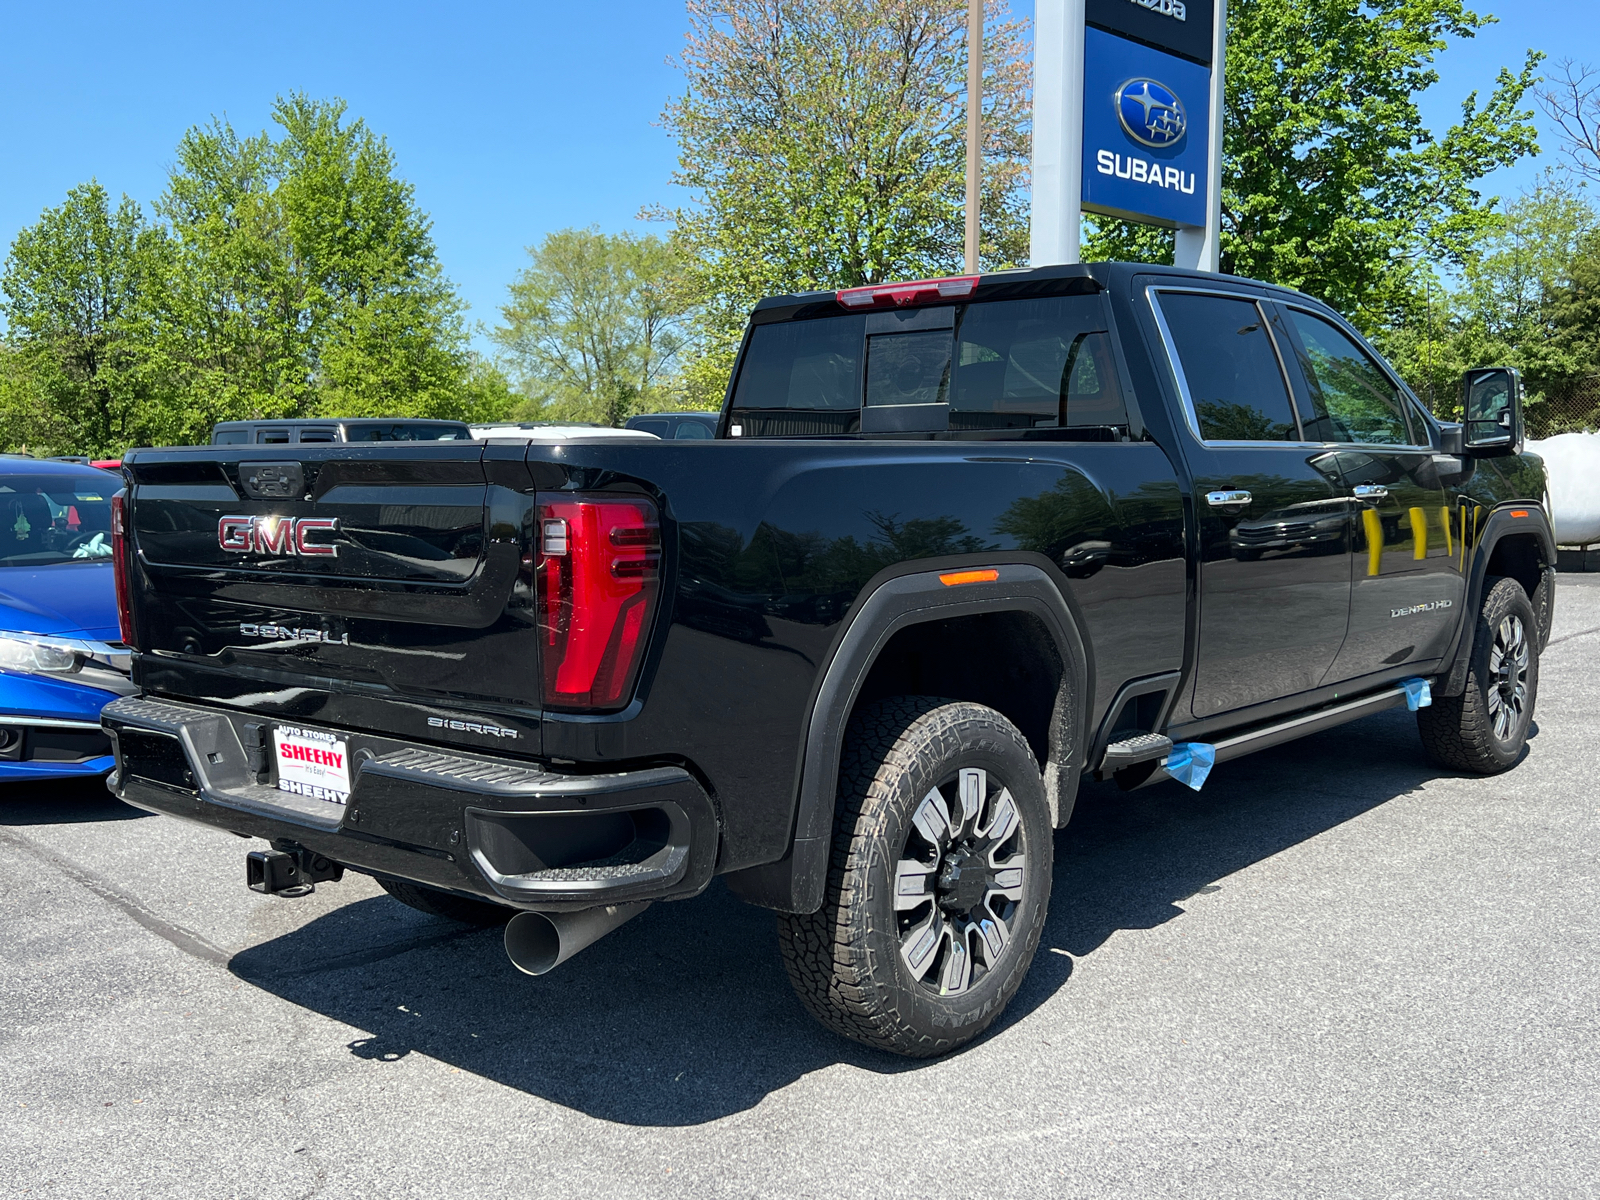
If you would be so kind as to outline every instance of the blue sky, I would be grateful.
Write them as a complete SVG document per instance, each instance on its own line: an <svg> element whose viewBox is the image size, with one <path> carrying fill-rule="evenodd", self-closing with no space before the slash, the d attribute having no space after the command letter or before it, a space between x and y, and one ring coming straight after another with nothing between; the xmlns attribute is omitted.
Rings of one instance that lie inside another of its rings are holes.
<svg viewBox="0 0 1600 1200"><path fill-rule="evenodd" d="M480 320L491 322L527 247L554 229L592 224L610 232L633 228L642 205L672 200L673 147L656 122L681 80L667 60L681 47L685 20L677 0L613 0L605 4L414 3L120 4L81 0L73 4L12 4L0 40L0 245L78 183L95 176L114 194L125 192L146 205L161 193L174 148L186 128L223 114L243 133L265 128L273 96L293 90L342 98L391 144L423 207L431 213L441 260ZM1474 87L1487 92L1500 65L1518 66L1530 46L1600 64L1600 16L1580 0L1478 0L1480 10L1499 13L1502 22L1440 57L1441 84L1425 98L1425 116L1440 130L1456 117L1460 99ZM1534 178L1539 164L1523 164L1492 181L1493 189L1509 195ZM1016 0L1017 10L1031 13L1031 0Z"/></svg>

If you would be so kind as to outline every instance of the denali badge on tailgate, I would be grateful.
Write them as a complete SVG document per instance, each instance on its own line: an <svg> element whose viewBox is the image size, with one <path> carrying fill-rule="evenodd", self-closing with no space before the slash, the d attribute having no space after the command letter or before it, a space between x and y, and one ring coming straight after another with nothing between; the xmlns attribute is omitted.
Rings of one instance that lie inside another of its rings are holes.
<svg viewBox="0 0 1600 1200"><path fill-rule="evenodd" d="M338 546L330 542L308 540L312 534L336 534L339 529L339 518L295 518L264 516L228 515L219 520L217 537L221 549L232 553L286 556L331 557L338 555Z"/></svg>

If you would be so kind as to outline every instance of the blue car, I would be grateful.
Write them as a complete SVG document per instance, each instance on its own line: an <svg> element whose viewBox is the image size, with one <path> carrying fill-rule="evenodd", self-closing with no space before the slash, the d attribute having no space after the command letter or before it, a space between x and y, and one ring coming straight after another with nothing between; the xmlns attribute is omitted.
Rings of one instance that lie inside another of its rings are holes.
<svg viewBox="0 0 1600 1200"><path fill-rule="evenodd" d="M0 455L0 782L102 775L115 765L109 742L99 723L99 709L117 696L131 693L128 649L121 643L112 564L111 499L122 484L119 475L83 465Z"/></svg>

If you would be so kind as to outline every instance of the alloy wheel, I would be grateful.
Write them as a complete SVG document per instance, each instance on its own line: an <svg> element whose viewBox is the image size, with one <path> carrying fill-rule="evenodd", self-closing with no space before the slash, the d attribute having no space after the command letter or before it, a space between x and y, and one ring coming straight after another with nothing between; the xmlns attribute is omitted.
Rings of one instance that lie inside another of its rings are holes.
<svg viewBox="0 0 1600 1200"><path fill-rule="evenodd" d="M1525 626L1518 615L1508 614L1499 622L1489 657L1490 682L1486 695L1488 713L1491 719L1494 735L1501 742L1509 741L1520 723L1527 708L1528 694L1527 677L1530 659Z"/></svg>
<svg viewBox="0 0 1600 1200"><path fill-rule="evenodd" d="M926 794L917 807L895 869L893 891L902 959L920 985L943 997L965 992L993 970L1005 954L1022 899L1027 861L1024 831L1015 800L1003 783L981 768L963 768Z"/></svg>

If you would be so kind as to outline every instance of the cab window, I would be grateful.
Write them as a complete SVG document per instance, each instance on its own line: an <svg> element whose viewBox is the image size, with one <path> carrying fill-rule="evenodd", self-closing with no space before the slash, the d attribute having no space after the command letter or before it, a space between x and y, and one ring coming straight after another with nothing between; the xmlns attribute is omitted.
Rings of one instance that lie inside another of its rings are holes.
<svg viewBox="0 0 1600 1200"><path fill-rule="evenodd" d="M1101 299L1096 296L1072 296L970 304L965 309L958 328L953 382L950 393L950 429L1057 428L1126 425L1126 409L1117 380Z"/></svg>
<svg viewBox="0 0 1600 1200"><path fill-rule="evenodd" d="M1280 364L1260 308L1251 298L1165 291L1159 295L1159 305L1174 348L1201 438L1206 441L1298 441L1301 437Z"/></svg>
<svg viewBox="0 0 1600 1200"><path fill-rule="evenodd" d="M1356 342L1331 322L1304 310L1290 308L1288 320L1298 340L1297 355L1306 382L1311 411L1307 414L1306 434L1310 440L1354 444L1403 445L1417 444L1407 424L1404 397L1399 387Z"/></svg>
<svg viewBox="0 0 1600 1200"><path fill-rule="evenodd" d="M865 339L864 314L760 325L753 329L733 397L734 423L743 426L744 436L775 436L855 432L859 429L862 394L861 368Z"/></svg>

